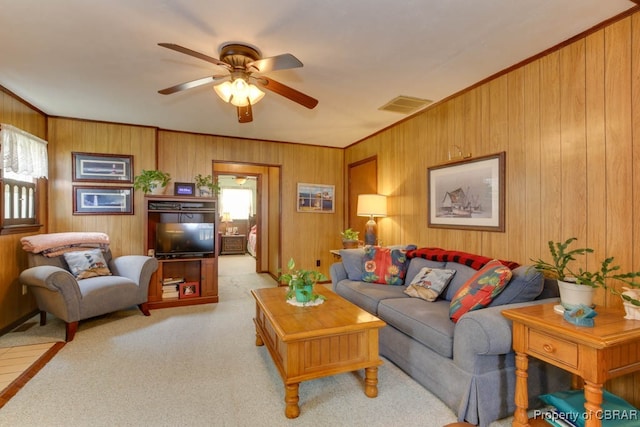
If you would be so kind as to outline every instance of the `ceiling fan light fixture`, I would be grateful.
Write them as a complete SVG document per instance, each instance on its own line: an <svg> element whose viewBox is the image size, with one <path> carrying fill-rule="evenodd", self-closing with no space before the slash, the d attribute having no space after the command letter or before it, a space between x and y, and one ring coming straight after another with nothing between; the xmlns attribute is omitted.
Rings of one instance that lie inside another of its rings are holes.
<svg viewBox="0 0 640 427"><path fill-rule="evenodd" d="M256 86L247 82L247 81L242 78L235 78L232 82L226 81L213 87L220 98L224 101L238 107L243 107L249 105L249 104L254 105L264 97L265 93Z"/></svg>

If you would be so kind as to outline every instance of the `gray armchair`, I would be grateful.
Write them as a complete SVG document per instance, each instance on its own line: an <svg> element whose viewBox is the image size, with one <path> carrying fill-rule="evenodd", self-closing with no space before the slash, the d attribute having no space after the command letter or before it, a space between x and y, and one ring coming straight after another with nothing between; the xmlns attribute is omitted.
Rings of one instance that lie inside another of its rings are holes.
<svg viewBox="0 0 640 427"><path fill-rule="evenodd" d="M136 255L127 255L113 259L110 250L106 249L102 254L112 274L77 280L71 272L63 255L47 257L39 253L28 253L29 268L21 273L19 279L21 283L28 286L35 296L40 313L40 325L46 324L46 312L50 313L66 322L66 342L72 341L78 328L79 321L89 318L124 309L137 305L145 316L151 315L148 309L148 288L151 276L158 266L157 260L151 257Z"/></svg>

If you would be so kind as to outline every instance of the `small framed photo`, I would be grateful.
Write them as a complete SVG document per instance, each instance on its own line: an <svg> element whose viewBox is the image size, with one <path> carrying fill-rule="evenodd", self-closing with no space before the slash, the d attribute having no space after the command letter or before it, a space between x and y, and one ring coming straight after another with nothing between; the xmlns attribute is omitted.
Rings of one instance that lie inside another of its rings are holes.
<svg viewBox="0 0 640 427"><path fill-rule="evenodd" d="M335 185L329 185L317 184L297 183L297 212L320 213L335 213Z"/></svg>
<svg viewBox="0 0 640 427"><path fill-rule="evenodd" d="M114 182L133 183L133 178L132 174L133 166L133 156L129 155L120 155L93 153L72 152L72 180L75 182Z"/></svg>
<svg viewBox="0 0 640 427"><path fill-rule="evenodd" d="M133 215L133 187L102 187L80 186L73 186L73 215L96 215L101 214L118 215Z"/></svg>
<svg viewBox="0 0 640 427"><path fill-rule="evenodd" d="M179 196L195 196L195 184L193 183L176 182L175 184L174 182L174 195Z"/></svg>
<svg viewBox="0 0 640 427"><path fill-rule="evenodd" d="M183 282L179 284L179 299L191 298L200 296L199 282Z"/></svg>

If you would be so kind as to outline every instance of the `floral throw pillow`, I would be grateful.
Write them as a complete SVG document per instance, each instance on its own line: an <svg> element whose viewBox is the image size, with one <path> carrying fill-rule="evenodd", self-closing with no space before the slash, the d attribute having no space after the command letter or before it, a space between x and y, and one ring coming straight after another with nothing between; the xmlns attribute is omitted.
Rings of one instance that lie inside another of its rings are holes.
<svg viewBox="0 0 640 427"><path fill-rule="evenodd" d="M402 249L393 249L385 247L375 246L365 246L364 251L362 280L366 282L393 285L403 285L408 263L406 256L406 250Z"/></svg>
<svg viewBox="0 0 640 427"><path fill-rule="evenodd" d="M470 311L486 307L504 288L508 283L512 276L512 271L498 260L493 260L488 263L473 276L463 285L459 289L451 300L449 314L452 321L457 322L462 315Z"/></svg>
<svg viewBox="0 0 640 427"><path fill-rule="evenodd" d="M420 298L431 302L436 300L439 295L443 292L457 271L450 269L440 269L427 267L423 267L404 291L407 295Z"/></svg>
<svg viewBox="0 0 640 427"><path fill-rule="evenodd" d="M92 250L67 252L63 254L71 272L77 280L93 277L111 275L111 273L100 249L94 249Z"/></svg>

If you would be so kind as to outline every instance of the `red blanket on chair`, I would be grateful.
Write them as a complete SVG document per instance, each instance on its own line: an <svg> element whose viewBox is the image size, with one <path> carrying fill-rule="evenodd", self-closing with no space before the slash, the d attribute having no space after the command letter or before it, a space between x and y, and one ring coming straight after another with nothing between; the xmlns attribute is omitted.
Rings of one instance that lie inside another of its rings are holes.
<svg viewBox="0 0 640 427"><path fill-rule="evenodd" d="M439 248L431 247L429 248L420 248L408 251L406 255L408 259L418 257L434 261L449 262L456 262L467 266L477 270L481 269L483 266L493 259L488 257L468 253L459 251L446 250ZM518 263L510 261L497 260L512 270L520 266Z"/></svg>

